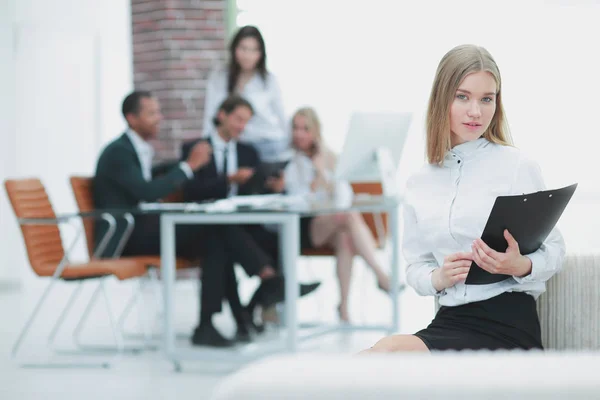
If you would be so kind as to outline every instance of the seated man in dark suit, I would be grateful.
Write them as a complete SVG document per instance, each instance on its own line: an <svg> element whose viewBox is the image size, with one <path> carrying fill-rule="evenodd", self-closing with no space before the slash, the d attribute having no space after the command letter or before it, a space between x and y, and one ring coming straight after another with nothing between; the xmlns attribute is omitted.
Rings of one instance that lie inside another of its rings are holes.
<svg viewBox="0 0 600 400"><path fill-rule="evenodd" d="M213 148L211 160L203 167L194 172L194 179L187 181L184 185L184 200L189 201L201 201L226 198L230 196L256 194L257 190L266 193L264 182L251 181L260 162L258 152L250 145L240 143L238 139L253 113L252 107L249 102L237 95L232 95L222 103L214 120L216 128L207 140ZM279 259L278 235L260 225L253 224L242 226L247 235L240 234L234 245L239 248L260 252L264 252L271 261L269 265L277 266ZM260 305L266 308L274 304L268 304L261 298L268 289L261 285L247 306L247 314L252 315L255 307ZM200 139L184 145L181 152L184 159L197 144L206 140ZM318 282L300 286L300 294L305 295L315 290L319 286ZM237 284L234 277L228 281L228 298L232 298L233 292L237 290ZM230 302L234 316L239 306ZM215 242L213 246L217 247L225 244ZM252 271L245 268L248 275L253 275Z"/></svg>
<svg viewBox="0 0 600 400"><path fill-rule="evenodd" d="M185 160L163 170L164 174L159 177L153 175L152 160L154 151L148 140L156 137L162 117L158 101L149 92L136 91L125 98L121 109L129 126L124 134L106 146L99 158L93 188L93 195L96 207L100 209L119 209L136 207L142 202L154 202L181 189L185 182L194 177L194 172L207 164L210 160L211 149L208 143L198 143L188 153ZM192 344L223 347L232 346L234 342L223 337L212 324L212 315L221 311L222 300L225 294L228 267L233 274L233 267L222 263L223 256L219 251L234 251L237 249L221 249L206 244L207 237L222 237L225 243L236 239L235 233L229 236L235 229L227 226L210 226L179 225L176 230L176 255L191 259L203 258L200 322L192 337ZM123 251L123 255L160 255L160 227L158 215L137 215L135 219L135 227ZM240 257L242 262L264 277L275 277L273 269L263 268L267 263L258 253L244 252ZM116 231L103 256L112 256L125 229L125 222L120 220ZM107 224L99 223L96 227L95 236L97 241L102 238L108 228ZM273 280L275 286L284 284Z"/></svg>

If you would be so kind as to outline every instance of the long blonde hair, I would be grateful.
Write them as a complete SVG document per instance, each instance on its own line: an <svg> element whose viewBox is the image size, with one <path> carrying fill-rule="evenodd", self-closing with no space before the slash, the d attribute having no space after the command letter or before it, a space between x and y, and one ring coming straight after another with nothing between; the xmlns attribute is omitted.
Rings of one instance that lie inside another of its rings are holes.
<svg viewBox="0 0 600 400"><path fill-rule="evenodd" d="M495 79L497 88L496 99L496 110L489 126L482 136L492 142L504 145L512 145L512 139L508 127L502 102L501 91L501 77L497 64L491 55L485 48L473 45L460 45L447 52L439 63L429 99L426 122L426 143L427 159L430 164L440 164L443 160L445 155L451 148L450 109L458 88L467 75L482 71L490 73Z"/></svg>
<svg viewBox="0 0 600 400"><path fill-rule="evenodd" d="M301 107L292 115L292 130L293 128L294 121L297 116L303 116L306 120L307 125L309 129L313 133L315 145L315 149L321 147L323 143L322 138L321 129L321 125L320 120L316 112L313 108L309 107ZM298 150L295 146L292 141L292 147Z"/></svg>
<svg viewBox="0 0 600 400"><path fill-rule="evenodd" d="M292 115L292 130L294 121L297 116L301 116L305 117L308 129L313 133L314 142L310 154L306 154L311 158L319 153L324 157L325 165L327 169L333 170L335 167L337 157L326 145L322 137L321 126L320 120L315 110L311 107L301 107ZM296 147L292 140L292 146L295 150L300 151Z"/></svg>

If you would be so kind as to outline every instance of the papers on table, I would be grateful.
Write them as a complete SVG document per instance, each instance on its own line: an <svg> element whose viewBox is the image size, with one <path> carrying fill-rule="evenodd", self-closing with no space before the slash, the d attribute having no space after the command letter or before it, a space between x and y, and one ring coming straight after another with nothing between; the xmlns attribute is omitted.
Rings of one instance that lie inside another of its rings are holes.
<svg viewBox="0 0 600 400"><path fill-rule="evenodd" d="M222 199L209 203L142 203L138 206L145 211L173 211L192 212L196 211L215 212L231 212L238 211L242 209L253 210L267 209L272 210L283 209L293 207L299 208L300 207L308 206L308 200L300 196L291 196L279 194L273 194L271 195L260 195L238 196Z"/></svg>

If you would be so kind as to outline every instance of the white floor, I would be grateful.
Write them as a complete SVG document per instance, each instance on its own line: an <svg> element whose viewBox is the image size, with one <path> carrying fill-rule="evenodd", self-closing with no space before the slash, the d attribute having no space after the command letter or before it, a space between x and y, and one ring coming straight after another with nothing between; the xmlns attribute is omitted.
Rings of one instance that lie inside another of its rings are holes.
<svg viewBox="0 0 600 400"><path fill-rule="evenodd" d="M0 291L0 313L3 322L0 331L0 399L104 399L108 398L127 399L208 399L213 389L229 374L245 364L208 361L190 361L183 363L183 372L177 373L159 350L126 355L114 361L110 369L85 368L33 369L20 367L10 356L11 346L43 289L46 281L39 281L20 290ZM300 300L299 310L302 320L336 321L336 312L338 292L332 260L324 258L311 261L309 267L304 260L300 268L300 279L307 281L316 279L323 282L317 292ZM390 320L390 300L376 287L373 275L357 260L354 272L351 301L352 320L356 323L365 322L382 324ZM40 317L23 344L20 360L42 360L47 353L45 343L59 310L63 307L73 289L73 284L61 283L47 302ZM371 345L384 334L377 332L337 333L303 342L300 351L354 353ZM401 332L413 332L425 326L433 316L433 299L419 297L410 288L400 296L401 314ZM188 334L196 324L197 306L196 287L192 280L177 285L177 331ZM85 343L98 343L111 344L107 315L100 300L81 337ZM74 347L70 334L94 286L93 282L89 282L56 340L59 347ZM109 289L112 305L118 315L131 293L133 285L110 282ZM134 312L128 322L129 331L136 328L140 319L157 313L151 290L144 294L145 313ZM226 335L232 335L234 327L229 311L226 307L223 313L214 318L218 326ZM110 360L110 357L70 356L55 356L53 360L58 362L71 361L90 362ZM257 282L246 279L241 285L242 294L247 297ZM258 341L277 340L278 332L273 329ZM182 339L179 345L193 351L187 340Z"/></svg>

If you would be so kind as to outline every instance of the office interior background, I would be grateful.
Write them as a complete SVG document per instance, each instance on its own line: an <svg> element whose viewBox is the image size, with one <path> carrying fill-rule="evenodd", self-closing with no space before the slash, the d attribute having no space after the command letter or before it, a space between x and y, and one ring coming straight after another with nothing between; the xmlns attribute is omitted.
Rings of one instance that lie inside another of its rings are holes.
<svg viewBox="0 0 600 400"><path fill-rule="evenodd" d="M399 186L424 163L424 119L426 104L437 63L446 50L464 42L482 45L494 55L502 73L504 104L515 143L540 163L548 188L556 188L577 182L580 187L559 223L569 250L600 251L600 181L598 177L600 85L600 2L588 0L474 1L409 1L373 0L367 3L336 0L130 0L1 0L0 5L0 179L38 177L44 182L57 213L76 211L68 180L71 175L92 175L100 149L126 129L119 109L124 96L134 88L146 88L158 94L166 117L155 145L159 159L176 159L181 142L200 136L205 79L212 68L226 60L229 37L240 25L255 24L265 37L269 68L280 80L287 116L302 105L312 105L322 118L324 139L337 153L342 149L350 116L355 111L411 111L414 117L398 171ZM9 361L9 348L46 281L35 276L30 270L20 232L4 190L0 192L0 315L4 315L0 346L0 375L16 378L3 390L13 398L35 398L42 393L26 382L37 378L49 396L64 392L59 383L71 382L72 371L20 371ZM206 368L194 364L184 376L176 376L157 352L137 360L127 356L116 370L98 373L103 382L124 367L137 383L130 393L134 399L144 385L145 373L161 377L150 386L170 387L181 398L200 398L223 377L206 374ZM402 295L401 330L408 332L424 327L433 315L433 300L416 296L410 288ZM372 316L369 307L390 307L382 299L362 288L368 285L355 278L357 318L386 318L383 311ZM331 260L312 261L311 270L328 283L326 287L336 290ZM372 335L338 351L351 352L373 341L378 335ZM87 258L83 237L74 253L80 258ZM333 319L336 294L322 296L329 305ZM94 389L74 384L79 394L88 393L94 399ZM301 305L300 312L316 312L318 304ZM86 382L93 382L95 372L81 372ZM174 398L165 389L151 398ZM73 237L73 231L62 232L65 243ZM192 289L188 289L190 305L197 299ZM37 347L35 330L29 339ZM115 284L115 292L127 290ZM147 363L155 363L148 373Z"/></svg>

